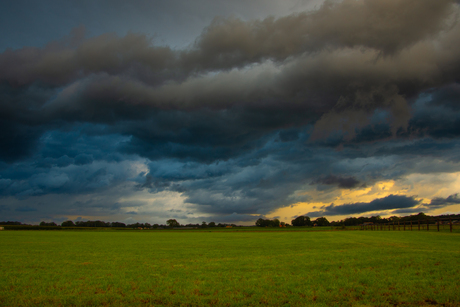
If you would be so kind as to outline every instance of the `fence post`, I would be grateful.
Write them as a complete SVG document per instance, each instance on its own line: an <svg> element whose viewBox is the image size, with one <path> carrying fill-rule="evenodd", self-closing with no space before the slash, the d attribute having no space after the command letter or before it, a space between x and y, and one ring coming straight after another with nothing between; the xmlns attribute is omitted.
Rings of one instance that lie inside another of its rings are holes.
<svg viewBox="0 0 460 307"><path fill-rule="evenodd" d="M426 222L427 220L427 231L429 231L429 221L427 218Z"/></svg>
<svg viewBox="0 0 460 307"><path fill-rule="evenodd" d="M452 221L450 217L449 217L450 231L451 233L452 231Z"/></svg>
<svg viewBox="0 0 460 307"><path fill-rule="evenodd" d="M437 226L437 230L439 233L439 225L440 221L438 217Z"/></svg>
<svg viewBox="0 0 460 307"><path fill-rule="evenodd" d="M410 222L410 229L412 232L412 219Z"/></svg>
<svg viewBox="0 0 460 307"><path fill-rule="evenodd" d="M405 227L406 221L404 221L403 228L404 232L405 231Z"/></svg>
<svg viewBox="0 0 460 307"><path fill-rule="evenodd" d="M418 220L418 229L420 232L420 220Z"/></svg>
<svg viewBox="0 0 460 307"><path fill-rule="evenodd" d="M400 223L398 219L398 232L400 229Z"/></svg>

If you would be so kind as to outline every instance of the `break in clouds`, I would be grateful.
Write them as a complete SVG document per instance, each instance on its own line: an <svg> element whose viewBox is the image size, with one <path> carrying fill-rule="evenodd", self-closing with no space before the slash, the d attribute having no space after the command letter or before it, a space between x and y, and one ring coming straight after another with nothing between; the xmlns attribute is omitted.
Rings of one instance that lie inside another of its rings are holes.
<svg viewBox="0 0 460 307"><path fill-rule="evenodd" d="M310 198L308 191L331 193L335 191L363 189L385 180L400 180L412 174L452 173L460 171L458 150L460 130L460 44L459 3L446 0L344 0L326 1L314 11L302 12L278 18L273 17L257 20L216 17L187 48L179 49L158 45L148 34L132 33L122 36L111 33L89 37L82 26L63 37L44 46L9 49L0 54L0 190L2 215L23 220L29 211L39 217L62 216L112 216L149 214L162 218L177 217L192 221L205 218L217 221L249 221L297 203L323 201ZM456 195L435 198L424 204L411 195L391 195L365 203L324 206L310 216L357 215L372 212L425 211L459 203ZM136 195L148 196L155 201L134 200Z"/></svg>

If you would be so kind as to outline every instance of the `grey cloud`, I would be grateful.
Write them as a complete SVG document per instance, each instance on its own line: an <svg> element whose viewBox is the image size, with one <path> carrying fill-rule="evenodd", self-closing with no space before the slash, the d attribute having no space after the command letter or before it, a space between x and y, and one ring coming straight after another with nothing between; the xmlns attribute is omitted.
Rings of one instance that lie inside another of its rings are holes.
<svg viewBox="0 0 460 307"><path fill-rule="evenodd" d="M23 199L29 197L43 195L51 193L56 194L76 194L107 190L113 187L121 184L134 176L135 171L128 161L117 163L113 162L108 164L106 161L98 161L91 164L78 165L72 164L64 167L54 166L47 168L35 168L31 166L27 167L23 165L23 169L13 168L2 172L3 176L13 175L9 178L5 178L1 181L8 181L0 191L0 195L5 196L15 196Z"/></svg>
<svg viewBox="0 0 460 307"><path fill-rule="evenodd" d="M328 176L321 178L319 178L311 183L312 185L315 184L336 185L340 188L345 189L350 189L358 187L360 185L360 181L353 177L344 177L332 175L328 175Z"/></svg>
<svg viewBox="0 0 460 307"><path fill-rule="evenodd" d="M77 78L93 73L103 72L113 74L122 72L137 64L147 67L155 72L167 67L169 62L174 59L173 52L167 47L151 47L151 41L144 35L130 33L123 37L119 37L114 34L105 34L84 40L84 28L75 28L68 37L48 44L43 48L27 47L14 51L9 49L0 54L0 81L7 82L15 86L28 85L38 81L47 84L58 86L68 83Z"/></svg>
<svg viewBox="0 0 460 307"><path fill-rule="evenodd" d="M458 197L458 193L451 195L446 198L442 198L440 197L432 199L429 205L426 206L429 208L436 208L443 207L456 204L460 204L460 198Z"/></svg>
<svg viewBox="0 0 460 307"><path fill-rule="evenodd" d="M92 155L84 154L80 154L75 157L75 164L80 165L89 164L93 162L93 158Z"/></svg>
<svg viewBox="0 0 460 307"><path fill-rule="evenodd" d="M426 38L434 35L447 26L444 21L452 13L453 1L447 0L434 2L427 0L422 1L382 0L375 1L363 0L358 1L346 0L340 2L326 1L317 12L295 14L277 19L270 17L260 21L247 22L234 18L225 19L216 18L197 40L194 51L183 54L184 61L190 66L200 64L204 69L227 68L260 61L269 58L280 60L306 52L316 52L329 47L335 48L363 46L381 51L386 54L395 52Z"/></svg>
<svg viewBox="0 0 460 307"><path fill-rule="evenodd" d="M255 21L242 21L237 18L215 19L190 48L179 50L158 46L147 36L140 34L115 35L107 34L87 38L81 28L66 37L41 48L29 47L0 53L0 139L3 145L0 154L0 193L3 197L14 196L23 200L50 195L76 195L108 191L125 183L136 191L147 189L153 193L168 191L178 192L196 211L211 214L264 214L307 198L297 192L312 189L311 182L342 188L353 188L364 182L371 184L382 179L395 179L413 173L457 170L447 161L458 161L459 116L456 108L460 66L460 26L452 21L459 8L452 1L348 0L340 2L327 2L317 11ZM367 210L392 210L390 200L325 207L313 214ZM403 210L415 200L401 198L394 209ZM432 96L431 101L422 105L423 95ZM143 164L142 171L128 165ZM415 155L426 164L413 162ZM104 211L107 206L91 207Z"/></svg>
<svg viewBox="0 0 460 307"><path fill-rule="evenodd" d="M226 112L234 128L255 118L259 136L277 129L316 123L312 139L320 139L337 131L346 132L342 142L356 137L356 131L370 124L368 119L376 109L386 109L391 113L389 120L391 136L400 129L407 130L410 110L407 99L427 88L454 81L460 66L457 55L460 48L453 40L460 27L450 28L434 37L430 33L436 29L445 9L452 13L456 10L448 0L435 3L419 2L410 14L429 9L440 14L432 14L434 22L427 22L429 29L422 29L423 34L413 35L419 40L391 56L382 57L378 50L345 44L340 47L322 48L313 53L294 53L279 62L267 61L243 68L235 63L233 70L213 72L190 74L179 59L189 53L205 51L198 41L196 50L184 50L181 54L162 47L156 47L143 35L131 34L121 37L109 34L87 39L79 30L60 42L51 43L44 48L10 50L0 54L1 79L10 85L4 85L2 108L9 117L2 122L5 141L13 134L23 138L22 143L11 140L8 152L2 151L0 155L5 161L30 155L35 149L38 138L47 129L77 122L103 123L114 126L123 134L134 136L133 144L140 140L139 146L132 146L130 150L139 150L145 140L151 139L138 129L124 131L123 121L146 120L153 117L161 110L175 121L184 123L178 110L202 112L204 118L211 121L218 111ZM383 3L375 4L366 1L354 2L346 1L338 5L327 4L317 12L290 16L284 19L260 21L260 28L264 24L282 28L291 19L305 18L310 20L342 10L374 10ZM34 99L24 97L13 90L13 84L40 86L41 90L31 91L31 87L20 87L19 93L28 92ZM377 9L399 10L410 2L394 1L386 7ZM210 139L197 133L203 132L200 126L193 128L195 139ZM62 87L45 93L43 82ZM231 26L225 26L229 35L238 36ZM229 40L229 47L239 49L238 42ZM203 35L200 42L213 27L220 27L213 23ZM218 48L214 51L217 57L226 53ZM173 131L165 130L165 135L175 135ZM252 25L243 21L241 27ZM245 135L238 130L236 135ZM223 133L222 138L231 137ZM223 153L229 148L222 148Z"/></svg>
<svg viewBox="0 0 460 307"><path fill-rule="evenodd" d="M416 200L414 196L410 197L402 195L394 195L392 194L386 197L374 200L368 203L357 203L341 205L336 205L332 204L328 206L321 207L321 210L307 213L306 215L313 217L323 216L328 215L350 215L363 213L373 211L379 211L395 209L400 209L411 208L416 206L420 204L420 201Z"/></svg>
<svg viewBox="0 0 460 307"><path fill-rule="evenodd" d="M33 212L38 210L36 208L26 207L22 206L24 207L19 207L15 209L15 211L20 212Z"/></svg>
<svg viewBox="0 0 460 307"><path fill-rule="evenodd" d="M431 96L431 100L430 103L434 105L446 106L457 112L460 108L460 84L455 83L453 84L449 84L443 87L441 87L430 92Z"/></svg>
<svg viewBox="0 0 460 307"><path fill-rule="evenodd" d="M432 199L430 203L428 204L423 204L415 208L406 208L395 210L392 211L391 214L405 214L423 212L430 211L436 209L441 208L452 205L459 204L460 204L460 198L458 197L458 193L456 193L445 198L439 197Z"/></svg>

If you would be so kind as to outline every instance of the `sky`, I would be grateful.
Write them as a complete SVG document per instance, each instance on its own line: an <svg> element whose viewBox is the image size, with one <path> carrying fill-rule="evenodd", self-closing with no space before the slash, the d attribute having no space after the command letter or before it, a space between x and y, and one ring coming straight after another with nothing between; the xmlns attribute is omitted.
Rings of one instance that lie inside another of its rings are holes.
<svg viewBox="0 0 460 307"><path fill-rule="evenodd" d="M423 212L430 215L460 214L460 2L451 0L236 0L232 1L214 0L134 0L129 2L118 0L47 0L37 1L18 0L0 2L0 205L0 220L36 224L42 221L93 220L163 224L172 217L182 224L208 222L253 225L258 218L276 218L288 223L297 216L324 217L331 221L353 216L403 216Z"/></svg>

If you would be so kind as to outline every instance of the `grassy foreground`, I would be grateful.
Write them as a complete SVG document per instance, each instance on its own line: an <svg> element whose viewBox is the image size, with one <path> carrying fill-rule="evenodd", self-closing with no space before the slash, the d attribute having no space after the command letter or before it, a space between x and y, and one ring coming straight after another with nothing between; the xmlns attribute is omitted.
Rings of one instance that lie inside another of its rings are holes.
<svg viewBox="0 0 460 307"><path fill-rule="evenodd" d="M298 232L247 232L157 231L52 231L2 231L0 235L1 260L0 265L0 306L208 306L257 306L261 305L284 306L411 306L429 305L460 306L460 233L357 231Z"/></svg>

